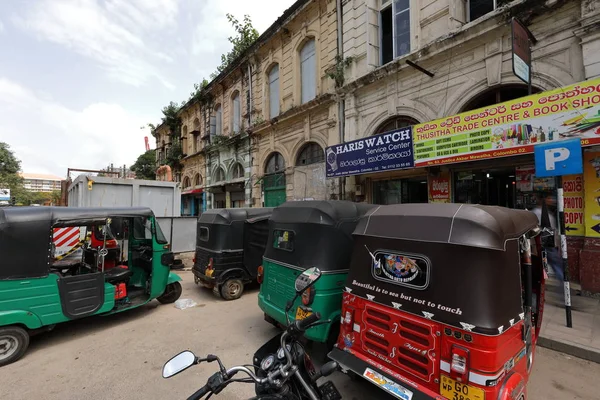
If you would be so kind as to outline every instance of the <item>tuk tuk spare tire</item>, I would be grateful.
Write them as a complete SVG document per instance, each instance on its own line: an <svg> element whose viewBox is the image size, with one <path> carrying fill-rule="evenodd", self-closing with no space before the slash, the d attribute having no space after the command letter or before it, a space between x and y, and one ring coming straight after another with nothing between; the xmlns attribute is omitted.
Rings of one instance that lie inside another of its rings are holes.
<svg viewBox="0 0 600 400"><path fill-rule="evenodd" d="M25 329L15 326L10 326L6 327L0 327L0 367L14 362L21 358L27 350L29 343L29 335Z"/></svg>
<svg viewBox="0 0 600 400"><path fill-rule="evenodd" d="M220 293L222 298L226 300L234 300L240 298L244 290L244 282L240 279L228 279L220 288Z"/></svg>
<svg viewBox="0 0 600 400"><path fill-rule="evenodd" d="M165 292L160 296L156 299L162 304L166 304L173 303L178 300L182 293L182 287L180 282L174 282L165 286Z"/></svg>

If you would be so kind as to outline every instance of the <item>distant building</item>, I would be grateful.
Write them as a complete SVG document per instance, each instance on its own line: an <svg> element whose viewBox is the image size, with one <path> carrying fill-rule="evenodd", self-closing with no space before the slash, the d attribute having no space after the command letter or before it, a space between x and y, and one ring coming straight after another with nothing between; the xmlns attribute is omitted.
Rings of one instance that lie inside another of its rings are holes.
<svg viewBox="0 0 600 400"><path fill-rule="evenodd" d="M24 188L29 191L34 192L45 192L60 191L62 178L57 176L44 174L40 174L22 173L21 176L24 181Z"/></svg>

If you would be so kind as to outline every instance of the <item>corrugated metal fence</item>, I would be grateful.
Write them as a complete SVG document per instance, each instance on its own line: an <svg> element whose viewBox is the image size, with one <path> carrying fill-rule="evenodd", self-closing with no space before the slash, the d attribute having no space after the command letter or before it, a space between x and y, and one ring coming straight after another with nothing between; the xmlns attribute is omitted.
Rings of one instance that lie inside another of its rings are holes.
<svg viewBox="0 0 600 400"><path fill-rule="evenodd" d="M197 217L157 217L157 220L162 230L172 247L172 251L175 253L179 253L195 251L197 221Z"/></svg>

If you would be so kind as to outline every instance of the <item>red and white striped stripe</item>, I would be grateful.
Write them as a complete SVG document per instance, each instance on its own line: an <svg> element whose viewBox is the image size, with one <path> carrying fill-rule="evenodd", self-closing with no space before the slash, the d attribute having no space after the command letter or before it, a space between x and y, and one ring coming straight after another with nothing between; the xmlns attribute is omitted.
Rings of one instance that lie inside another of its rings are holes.
<svg viewBox="0 0 600 400"><path fill-rule="evenodd" d="M70 249L77 244L80 240L80 232L79 227L68 227L64 228L54 228L53 235L53 239L54 245L58 248L66 247Z"/></svg>

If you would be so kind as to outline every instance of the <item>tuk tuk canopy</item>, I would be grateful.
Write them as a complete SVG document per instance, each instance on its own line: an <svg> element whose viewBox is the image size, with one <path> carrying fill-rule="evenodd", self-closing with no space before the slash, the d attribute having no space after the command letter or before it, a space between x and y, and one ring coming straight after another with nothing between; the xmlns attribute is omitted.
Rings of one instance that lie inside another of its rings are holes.
<svg viewBox="0 0 600 400"><path fill-rule="evenodd" d="M42 277L48 275L53 237L53 228L69 226L79 226L101 224L108 218L149 217L154 215L150 208L106 208L52 207L12 207L0 209L0 279L10 279Z"/></svg>
<svg viewBox="0 0 600 400"><path fill-rule="evenodd" d="M422 241L460 245L504 251L507 240L518 238L538 225L538 220L536 215L529 211L509 209L502 207L460 204L431 203L433 204L408 204L381 206L368 213L368 217L361 220L354 233L358 235L365 235L417 241Z"/></svg>
<svg viewBox="0 0 600 400"><path fill-rule="evenodd" d="M274 208L232 208L230 209L211 209L206 211L198 218L197 227L197 246L211 250L218 251L241 251L244 246L244 229L247 221L254 222L265 219L269 219Z"/></svg>
<svg viewBox="0 0 600 400"><path fill-rule="evenodd" d="M519 241L521 236L538 227L537 217L528 211L489 206L433 203L380 206L363 217L354 231L354 244L350 269L346 283L348 291L355 295L386 306L469 331L489 335L498 335L523 318L522 279Z"/></svg>
<svg viewBox="0 0 600 400"><path fill-rule="evenodd" d="M345 201L293 201L284 203L275 209L269 221L269 237L264 255L265 259L300 269L304 269L315 266L325 272L348 270L352 248L352 233L361 217L378 206L370 204Z"/></svg>

